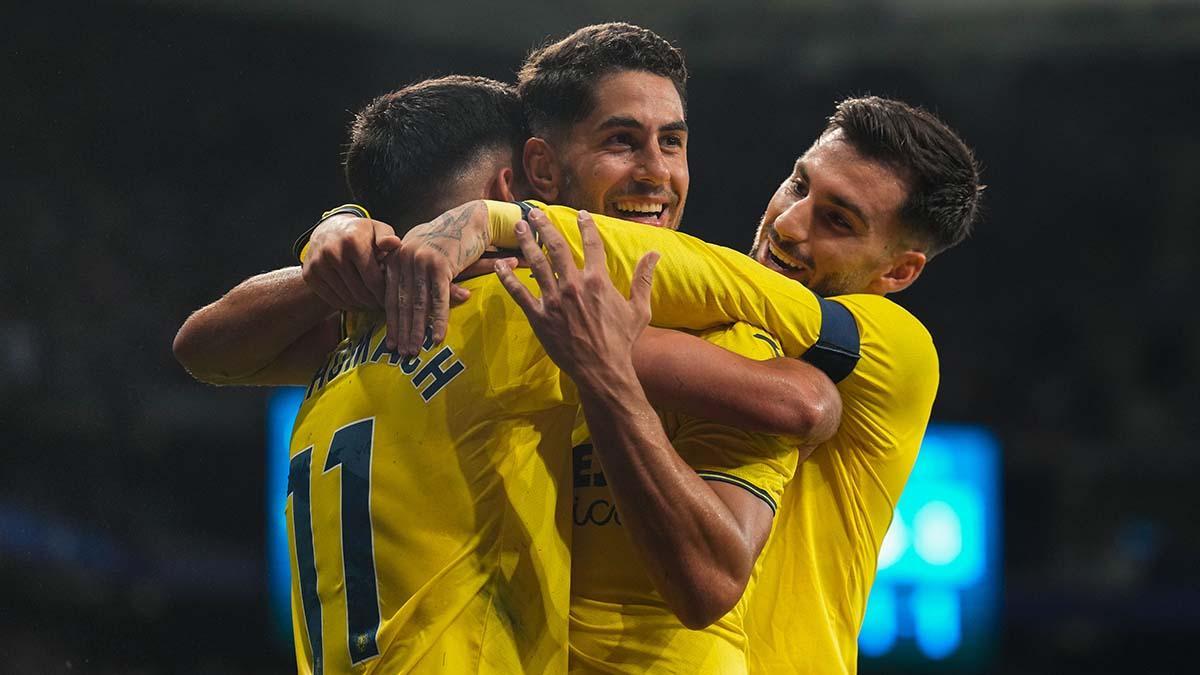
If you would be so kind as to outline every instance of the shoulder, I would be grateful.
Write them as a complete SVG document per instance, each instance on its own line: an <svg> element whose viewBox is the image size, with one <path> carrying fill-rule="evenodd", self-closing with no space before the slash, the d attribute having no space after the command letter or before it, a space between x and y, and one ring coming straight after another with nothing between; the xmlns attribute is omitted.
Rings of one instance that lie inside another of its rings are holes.
<svg viewBox="0 0 1200 675"><path fill-rule="evenodd" d="M864 359L868 356L868 351L873 355L915 359L920 362L931 362L936 368L937 356L932 336L920 320L904 308L884 296L861 294L830 297L829 299L847 308L857 322Z"/></svg>
<svg viewBox="0 0 1200 675"><path fill-rule="evenodd" d="M893 417L904 411L922 411L926 417L936 394L940 377L938 356L932 337L924 325L906 309L885 297L870 295L849 295L830 298L849 309L858 326L860 338L860 359L851 375L842 383L843 399L854 401L847 409L859 404L878 409L879 414L892 411L884 417Z"/></svg>

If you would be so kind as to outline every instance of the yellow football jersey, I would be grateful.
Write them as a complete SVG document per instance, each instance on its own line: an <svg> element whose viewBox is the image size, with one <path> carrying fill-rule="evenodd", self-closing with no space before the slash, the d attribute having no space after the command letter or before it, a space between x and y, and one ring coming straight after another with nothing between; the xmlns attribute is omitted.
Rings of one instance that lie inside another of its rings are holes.
<svg viewBox="0 0 1200 675"><path fill-rule="evenodd" d="M589 443L575 446L572 461L572 483L574 487L570 631L571 673L737 673L746 671L746 640L742 624L746 602L754 593L753 577L740 605L706 629L692 631L683 626L654 587L623 528L608 484ZM665 429L679 455L705 479L735 484L757 496L774 511L784 487L795 471L798 451L775 437L750 433L681 414L669 413L662 415ZM700 333L706 340L747 357L762 360L780 355L773 339L757 328L741 323Z"/></svg>
<svg viewBox="0 0 1200 675"><path fill-rule="evenodd" d="M760 327L778 338L785 353L792 356L800 355L817 342L821 332L822 314L819 298L801 284L759 265L743 253L709 243L683 233L593 214L607 254L607 266L616 288L627 294L636 263L648 251L657 251L661 256L656 268L651 292L652 324L661 327L701 330L742 321ZM583 260L582 240L577 225L578 210L530 201L544 212L558 231L562 233L577 263ZM510 246L516 242L510 227L495 245Z"/></svg>
<svg viewBox="0 0 1200 675"><path fill-rule="evenodd" d="M938 360L931 336L915 317L882 296L846 296L834 299L850 309L859 326L862 356L853 372L838 385L844 402L841 426L833 438L818 447L800 467L782 499L773 534L761 558L761 573L747 620L750 673L766 675L781 673L855 673L857 669L857 639L875 573L878 553L919 450L938 385Z"/></svg>
<svg viewBox="0 0 1200 675"><path fill-rule="evenodd" d="M569 448L578 402L574 389L540 347L525 317L494 276L464 282L472 292L469 302L451 312L449 338L440 346L427 342L419 356L408 361L387 350L382 326L359 322L312 378L292 434L287 510L293 565L292 606L300 673L504 673L565 671L569 582ZM517 272L533 288L527 271Z"/></svg>
<svg viewBox="0 0 1200 675"><path fill-rule="evenodd" d="M929 333L915 317L883 296L855 294L832 299L850 311L859 335L861 357L853 372L838 384L843 400L842 425L833 439L819 447L798 469L782 500L772 536L760 561L762 566L753 603L745 616L750 670L755 673L856 672L858 634L875 571L877 555L924 435L938 383L938 358ZM635 263L651 249L661 253L652 294L653 323L665 327L702 328L738 319L762 326L778 338L787 356L799 356L816 343L821 329L821 302L803 285L770 270L742 254L679 233L594 215L613 279L626 290ZM582 259L582 243L576 223L577 211L565 207L536 204L564 236L577 260Z"/></svg>

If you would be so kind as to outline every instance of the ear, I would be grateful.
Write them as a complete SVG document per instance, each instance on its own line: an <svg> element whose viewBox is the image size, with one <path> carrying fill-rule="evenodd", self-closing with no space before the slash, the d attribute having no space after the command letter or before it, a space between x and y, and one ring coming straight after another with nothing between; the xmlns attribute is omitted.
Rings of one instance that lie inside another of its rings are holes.
<svg viewBox="0 0 1200 675"><path fill-rule="evenodd" d="M875 282L878 291L885 295L891 293L902 291L912 284L919 277L927 262L927 257L925 253L915 250L909 250L899 254L893 259L890 267Z"/></svg>
<svg viewBox="0 0 1200 675"><path fill-rule="evenodd" d="M523 164L526 176L531 188L540 200L549 203L554 203L558 198L560 174L559 166L554 148L548 141L539 137L532 137L525 142L523 154Z"/></svg>
<svg viewBox="0 0 1200 675"><path fill-rule="evenodd" d="M487 199L510 202L515 201L512 189L513 185L514 173L511 167L505 166L494 173L491 179L486 187L484 197Z"/></svg>

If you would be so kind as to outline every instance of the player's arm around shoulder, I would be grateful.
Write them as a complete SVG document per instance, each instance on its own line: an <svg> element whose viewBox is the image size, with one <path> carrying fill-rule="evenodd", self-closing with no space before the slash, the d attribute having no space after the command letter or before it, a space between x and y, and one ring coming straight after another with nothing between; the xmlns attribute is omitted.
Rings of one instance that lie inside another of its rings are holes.
<svg viewBox="0 0 1200 675"><path fill-rule="evenodd" d="M253 276L235 287L219 299L191 314L178 331L173 343L173 352L179 362L198 380L217 385L257 385L304 384L321 360L340 340L340 328L337 313L306 287L299 267L291 267Z"/></svg>
<svg viewBox="0 0 1200 675"><path fill-rule="evenodd" d="M737 324L728 334L717 337L708 331L712 341L686 333L648 327L633 348L634 365L649 399L660 409L684 413L752 431L789 436L796 445L809 446L828 440L836 431L841 418L842 402L837 388L825 373L806 362L781 356L777 342L770 334L747 324ZM727 342L740 337L743 348Z"/></svg>

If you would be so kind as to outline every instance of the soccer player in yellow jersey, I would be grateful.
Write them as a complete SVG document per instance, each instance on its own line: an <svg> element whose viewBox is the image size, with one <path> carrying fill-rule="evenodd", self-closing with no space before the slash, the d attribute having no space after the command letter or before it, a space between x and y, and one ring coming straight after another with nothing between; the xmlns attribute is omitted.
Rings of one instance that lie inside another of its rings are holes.
<svg viewBox="0 0 1200 675"><path fill-rule="evenodd" d="M659 279L652 293L662 307L700 308L757 296L744 318L771 326L789 353L797 354L811 344L811 317L823 304L806 286L835 298L852 316L861 358L839 384L845 407L839 432L802 464L787 491L752 594L734 611L742 620L751 672L855 672L857 659L856 638L875 571L876 556L924 433L938 380L937 359L930 336L914 317L882 296L905 289L920 275L928 259L963 240L976 218L979 191L978 170L967 146L935 116L893 100L867 98L842 101L825 130L776 191L760 224L751 259L676 234L601 218L600 236L615 280L647 251L657 251L664 259L688 268L691 277ZM597 452L626 531L641 549L687 550L672 528L648 529L627 516L630 511L672 510L676 496L646 478L666 441L642 394L621 332L603 328L619 293L596 283L597 273L572 276L570 269L588 246L586 228L574 229L572 211L552 206L548 219L534 215L556 265L536 274L550 300L537 301L505 277L549 352L577 383ZM634 668L672 670L676 664L655 659L671 649L644 607L631 603L609 627L586 625L595 660L573 660L571 667L607 669L614 658ZM414 228L408 237L402 260L418 261L412 277L451 275L447 257L423 244L445 242L435 228ZM572 631L576 630L582 593L576 573L572 590ZM617 488L614 467L634 476L635 490ZM539 252L526 232L521 246L537 271ZM512 235L477 218L470 226L477 232ZM629 589L611 585L598 591L618 598ZM685 537L704 539L704 534L679 523ZM578 554L583 546L578 528L573 548ZM561 229L568 242L550 234ZM636 318L620 317L636 327Z"/></svg>
<svg viewBox="0 0 1200 675"><path fill-rule="evenodd" d="M462 333L440 345L427 344L418 356L407 359L385 346L382 321L362 313L348 314L343 338L330 355L308 365L307 390L292 435L287 509L293 564L293 614L299 672L460 673L560 672L565 671L569 570L569 526L564 514L568 445L577 407L572 388L533 340L495 279L485 277L463 282L470 295L452 325ZM513 153L524 142L519 104L511 87L479 78L448 78L418 84L375 100L355 120L346 162L350 183L358 193L371 193L384 216L402 222L476 195L511 195Z"/></svg>
<svg viewBox="0 0 1200 675"><path fill-rule="evenodd" d="M537 368L487 366L471 378L470 360L494 363L487 350L471 359L468 347L480 341L426 347L418 359L406 360L387 350L369 322L349 321L348 339L328 360L314 348L328 340L330 321L307 318L316 311L291 270L251 280L188 320L177 341L177 354L197 373L216 381L307 383L310 395L301 414L295 435L291 498L296 584L297 655L300 666L333 671L434 667L497 672L554 669L555 662L544 648L555 636L550 610L555 587L551 582L564 574L523 575L504 568L501 583L483 573L469 579L441 572L437 559L407 573L396 572L396 555L418 556L437 547L460 543L472 523L483 530L464 550L488 553L488 560L507 560L504 551L539 550L529 557L547 566L554 556L534 546L547 521L534 517L554 504L553 494L536 489L546 483L544 471L518 474L531 493L509 508L520 527L496 545L496 521L461 518L469 497L479 500L479 496L453 490L444 496L455 498L443 507L461 517L438 516L406 540L398 529L380 524L379 513L421 501L392 488L448 475L451 483L463 482L453 469L432 474L430 462L414 458L414 465L430 473L379 465L379 451L411 453L415 441L431 447L430 438L449 438L449 450L479 434L503 428L523 421L497 416L496 406L480 405L479 415L464 416L455 422L477 421L464 429L455 424L445 426L445 404L464 390L495 394L504 410L519 391L517 383L497 388L498 374L520 372L529 381L543 379ZM504 460L499 444L489 445L489 462L474 461L464 474L475 476L491 497L508 494L511 474L523 467L519 459ZM260 319L254 330L243 330L225 320L242 301L253 300L258 282L272 291L266 303L248 312ZM230 335L260 341L248 350L256 359L267 353L266 363L252 359L233 364L220 344L220 331L204 330L212 327L231 328ZM531 414L541 410L553 419L565 396L548 386L546 396L513 409ZM511 179L511 171L483 175L463 179L488 195ZM216 343L221 359L209 363L194 358L195 334ZM431 408L398 416L380 405L406 396ZM480 280L469 303L492 309L491 293ZM280 341L286 326L317 323L294 342ZM377 615L362 598L371 595L368 570L378 575L374 587L380 601ZM370 192L371 171L357 179L350 173L355 192ZM466 321L466 326L509 325L494 311L481 322ZM517 448L536 448L537 440L510 433L506 442L521 441ZM765 334L740 330L750 345L761 348ZM459 575L471 570L469 557L450 560ZM511 606L494 600L524 593L533 596ZM662 124L668 147L680 130ZM742 419L752 422L762 408L749 405ZM507 622L524 627L525 636L504 630ZM441 198L463 201L467 188ZM609 84L637 84L639 74ZM555 428L543 421L538 428L553 437ZM375 551L372 557L361 556L364 543ZM533 633L550 635L550 641L532 639ZM706 362L718 364L722 355L713 353ZM403 223L405 216L393 213L387 217ZM531 521L544 526L523 532ZM383 429L386 437L377 446L375 439ZM569 507L555 513L569 519ZM412 589L424 577L431 584ZM444 530L444 542L431 535ZM490 622L501 608L507 614ZM363 484L364 462L370 479ZM434 505L427 503L416 510L427 511ZM388 383L401 382L399 393ZM564 438L561 458L568 457ZM689 365L690 374L704 372ZM427 609L442 606L444 614ZM521 340L518 331L507 339ZM772 374L762 384L772 386ZM387 390L387 396L367 396ZM490 380L492 389L479 388ZM517 355L510 362L524 363Z"/></svg>

